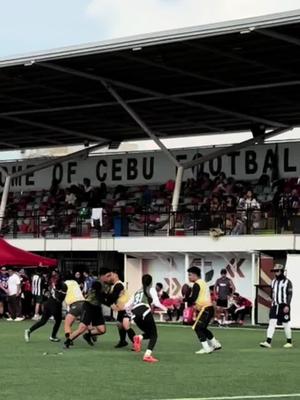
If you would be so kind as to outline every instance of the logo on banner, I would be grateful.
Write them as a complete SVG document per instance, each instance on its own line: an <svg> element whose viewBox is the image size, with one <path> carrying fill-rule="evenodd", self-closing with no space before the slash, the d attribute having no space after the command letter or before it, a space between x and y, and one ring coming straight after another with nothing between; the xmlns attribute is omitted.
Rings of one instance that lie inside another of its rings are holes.
<svg viewBox="0 0 300 400"><path fill-rule="evenodd" d="M232 278L234 278L236 274L240 277L242 278L246 277L241 269L241 265L244 263L245 259L243 258L242 258L237 261L235 259L231 259L229 264L225 267L228 272ZM234 265L234 269L233 267Z"/></svg>
<svg viewBox="0 0 300 400"><path fill-rule="evenodd" d="M168 288L167 287L166 293L167 291L170 296L176 296L181 294L181 285L177 278L173 278L169 279L170 278L164 278L164 279L166 283Z"/></svg>

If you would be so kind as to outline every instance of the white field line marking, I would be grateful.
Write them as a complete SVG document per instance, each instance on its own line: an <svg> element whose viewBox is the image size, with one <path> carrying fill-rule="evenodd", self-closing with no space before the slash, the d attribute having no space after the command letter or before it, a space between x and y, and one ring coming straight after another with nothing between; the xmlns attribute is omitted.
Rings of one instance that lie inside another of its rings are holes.
<svg viewBox="0 0 300 400"><path fill-rule="evenodd" d="M235 396L215 397L211 397L191 398L171 399L163 399L166 400L233 400L254 399L265 399L286 398L293 398L300 397L300 393L296 393L292 394L283 394L263 395L255 395Z"/></svg>

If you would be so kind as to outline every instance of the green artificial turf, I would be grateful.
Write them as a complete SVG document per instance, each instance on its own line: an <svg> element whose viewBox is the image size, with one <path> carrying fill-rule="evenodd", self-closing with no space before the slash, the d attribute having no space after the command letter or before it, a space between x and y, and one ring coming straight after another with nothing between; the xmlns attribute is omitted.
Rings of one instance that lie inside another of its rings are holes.
<svg viewBox="0 0 300 400"><path fill-rule="evenodd" d="M23 337L24 329L30 327L30 321L18 323L0 321L0 387L1 399L10 400L73 400L82 399L137 400L199 398L205 397L300 393L300 343L300 332L294 332L295 348L283 350L282 346L285 342L283 332L277 332L272 349L263 349L258 346L259 342L265 338L265 330L237 329L229 328L225 329L215 328L214 333L223 345L223 349L210 355L195 355L194 352L200 348L197 338L191 328L178 326L159 326L159 339L155 354L161 362L155 364L142 363L142 354L134 353L127 348L113 349L118 338L115 326L109 324L107 334L101 338L92 349L80 338L70 350L63 350L61 343L52 343L48 340L52 323L33 333L31 343L25 343Z"/></svg>

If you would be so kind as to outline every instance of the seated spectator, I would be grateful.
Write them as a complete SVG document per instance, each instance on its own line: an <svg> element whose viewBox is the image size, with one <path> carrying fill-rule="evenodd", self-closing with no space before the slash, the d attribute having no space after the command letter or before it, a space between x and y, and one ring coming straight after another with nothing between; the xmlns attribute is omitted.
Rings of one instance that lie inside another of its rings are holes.
<svg viewBox="0 0 300 400"><path fill-rule="evenodd" d="M236 292L234 293L233 294L233 301L231 305L228 309L228 314L231 318L232 321L242 325L244 324L245 315L251 313L252 304L251 301L241 296L240 295L240 294Z"/></svg>
<svg viewBox="0 0 300 400"><path fill-rule="evenodd" d="M256 210L254 209L258 210L260 209L260 205L259 203L254 196L252 190L248 190L244 195L243 197L239 199L238 208L240 209L249 210L247 209Z"/></svg>
<svg viewBox="0 0 300 400"><path fill-rule="evenodd" d="M181 299L175 298L170 298L167 292L164 291L162 283L157 283L156 286L156 290L160 301L167 309L168 320L166 321L172 321L173 317L173 314L175 311L177 320L178 320L180 316L179 311L181 303Z"/></svg>

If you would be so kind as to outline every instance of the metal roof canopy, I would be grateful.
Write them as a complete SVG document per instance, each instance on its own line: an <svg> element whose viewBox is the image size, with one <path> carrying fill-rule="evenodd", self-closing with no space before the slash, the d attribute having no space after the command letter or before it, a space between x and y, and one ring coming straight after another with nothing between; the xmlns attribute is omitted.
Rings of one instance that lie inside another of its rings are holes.
<svg viewBox="0 0 300 400"><path fill-rule="evenodd" d="M219 24L183 29L89 45L12 58L0 61L0 148L5 149L59 146L86 142L99 143L106 141L119 141L147 138L144 128L125 109L129 106L156 137L160 138L247 130L254 124L262 124L271 129L286 128L300 125L299 91L300 51L300 10L297 11ZM117 96L123 101L123 105L118 101Z"/></svg>

